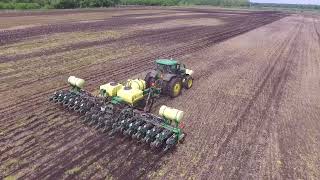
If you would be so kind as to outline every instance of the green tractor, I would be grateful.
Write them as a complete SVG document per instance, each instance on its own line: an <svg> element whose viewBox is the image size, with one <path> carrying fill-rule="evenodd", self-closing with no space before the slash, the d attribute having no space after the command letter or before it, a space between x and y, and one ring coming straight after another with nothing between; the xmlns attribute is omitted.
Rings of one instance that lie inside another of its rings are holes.
<svg viewBox="0 0 320 180"><path fill-rule="evenodd" d="M186 69L185 65L178 62L178 61L170 59L159 59L157 60L156 61L156 68L153 70L147 73L145 80L147 88L148 88L156 84L161 87L161 93L167 95L168 95L173 98L179 96L181 93L182 88L189 89L191 88L193 84L193 80L192 76L193 72L192 70Z"/></svg>

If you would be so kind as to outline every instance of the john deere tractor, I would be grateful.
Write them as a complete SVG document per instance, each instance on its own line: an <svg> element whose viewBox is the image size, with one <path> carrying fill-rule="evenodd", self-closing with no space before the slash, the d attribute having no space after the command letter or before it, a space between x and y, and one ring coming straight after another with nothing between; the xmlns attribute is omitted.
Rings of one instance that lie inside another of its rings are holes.
<svg viewBox="0 0 320 180"><path fill-rule="evenodd" d="M160 59L156 60L156 65L155 69L147 73L145 80L147 88L148 88L154 84L160 84L161 88L161 93L167 95L171 96L173 98L179 96L183 87L186 89L190 89L191 88L193 84L193 80L192 76L193 72L192 70L186 69L185 65L178 62L178 61L170 59Z"/></svg>

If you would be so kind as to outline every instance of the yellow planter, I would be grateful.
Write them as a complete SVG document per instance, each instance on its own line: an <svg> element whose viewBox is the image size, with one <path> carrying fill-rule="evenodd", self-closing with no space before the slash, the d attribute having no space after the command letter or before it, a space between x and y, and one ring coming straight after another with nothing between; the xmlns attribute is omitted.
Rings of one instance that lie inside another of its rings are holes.
<svg viewBox="0 0 320 180"><path fill-rule="evenodd" d="M123 87L118 91L117 96L124 100L125 102L132 105L139 101L139 100L143 99L143 91L141 90L129 87Z"/></svg>
<svg viewBox="0 0 320 180"><path fill-rule="evenodd" d="M105 90L108 96L117 96L117 92L124 86L122 84L111 82L112 83L105 84L100 86L100 90Z"/></svg>
<svg viewBox="0 0 320 180"><path fill-rule="evenodd" d="M131 80L129 78L128 82L130 87L132 87L134 89L138 89L143 91L146 87L146 83L145 81L141 79L137 79Z"/></svg>

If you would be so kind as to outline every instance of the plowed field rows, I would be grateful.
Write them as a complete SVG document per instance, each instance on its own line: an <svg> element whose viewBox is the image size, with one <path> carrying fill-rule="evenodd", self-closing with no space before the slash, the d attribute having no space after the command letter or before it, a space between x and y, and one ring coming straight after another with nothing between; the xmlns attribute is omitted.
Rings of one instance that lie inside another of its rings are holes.
<svg viewBox="0 0 320 180"><path fill-rule="evenodd" d="M290 15L279 12L263 11L240 11L188 8L117 8L112 9L24 12L0 13L0 122L0 178L10 176L23 179L107 179L111 178L122 179L188 179L320 179L320 167L320 92L320 26L319 17L315 15ZM187 136L185 143L178 146L174 151L167 154L156 154L147 147L121 137L110 137L97 130L80 123L77 116L64 112L48 102L48 96L56 90L69 88L65 80L72 74L87 80L86 89L93 92L102 84L111 81L121 81L135 77L143 77L148 69L152 68L156 58L176 58L195 71L193 88L174 99L165 98L156 103L155 113L161 104L165 104L185 111L184 123Z"/></svg>

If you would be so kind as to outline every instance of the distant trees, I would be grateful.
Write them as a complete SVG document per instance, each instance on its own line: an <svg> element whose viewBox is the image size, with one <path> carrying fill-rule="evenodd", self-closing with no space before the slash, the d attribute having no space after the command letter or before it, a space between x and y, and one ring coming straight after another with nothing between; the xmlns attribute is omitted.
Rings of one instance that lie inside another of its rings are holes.
<svg viewBox="0 0 320 180"><path fill-rule="evenodd" d="M266 7L283 8L300 9L316 9L314 10L320 9L320 5L316 5L300 4L282 4L266 3L251 3L251 6L256 7Z"/></svg>
<svg viewBox="0 0 320 180"><path fill-rule="evenodd" d="M50 6L53 8L58 9L70 9L79 7L79 2L76 0L52 0L49 5Z"/></svg>
<svg viewBox="0 0 320 180"><path fill-rule="evenodd" d="M82 8L93 7L105 7L114 6L120 3L120 0L0 0L0 9L32 9L45 8L50 9L48 8L61 9Z"/></svg>
<svg viewBox="0 0 320 180"><path fill-rule="evenodd" d="M261 7L287 8L304 9L320 9L320 6L316 5L306 5L284 4L260 3L250 3L249 0L0 0L0 9L34 9L43 8L50 9L48 8L63 9L77 8L98 7L108 7L118 5L133 5L162 6L185 5L206 5L234 7L244 6Z"/></svg>
<svg viewBox="0 0 320 180"><path fill-rule="evenodd" d="M203 5L226 6L247 6L250 2L247 0L0 0L0 9L33 9L44 8L48 9L52 8L57 9L85 8L90 7L108 7L117 5L121 4L122 5L139 5L156 6L154 5L163 6L186 5L190 4L199 5Z"/></svg>
<svg viewBox="0 0 320 180"><path fill-rule="evenodd" d="M52 0L51 2L50 0L50 5L54 8L59 9L63 9L78 8L97 7L105 7L114 6L117 4L119 4L120 0Z"/></svg>
<svg viewBox="0 0 320 180"><path fill-rule="evenodd" d="M179 4L179 0L121 0L121 4L124 5L138 5L155 6L172 6L177 5Z"/></svg>
<svg viewBox="0 0 320 180"><path fill-rule="evenodd" d="M249 6L249 0L185 0L186 4L187 3L198 5L205 5L222 6Z"/></svg>
<svg viewBox="0 0 320 180"><path fill-rule="evenodd" d="M125 5L160 5L164 6L181 5L205 5L224 6L248 6L249 4L249 0L121 0L121 3Z"/></svg>
<svg viewBox="0 0 320 180"><path fill-rule="evenodd" d="M0 0L0 9L37 9L41 7L42 6L38 3L32 1L34 0Z"/></svg>
<svg viewBox="0 0 320 180"><path fill-rule="evenodd" d="M79 5L81 7L105 7L114 6L120 3L120 0L80 0Z"/></svg>

